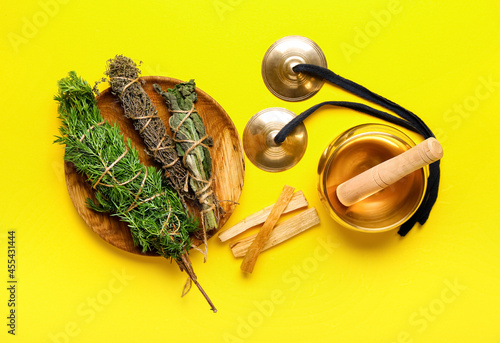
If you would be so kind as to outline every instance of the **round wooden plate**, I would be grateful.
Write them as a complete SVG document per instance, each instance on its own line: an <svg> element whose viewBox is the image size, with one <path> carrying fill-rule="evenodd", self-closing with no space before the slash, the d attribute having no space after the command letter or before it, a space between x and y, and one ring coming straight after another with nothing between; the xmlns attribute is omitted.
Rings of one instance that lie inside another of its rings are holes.
<svg viewBox="0 0 500 343"><path fill-rule="evenodd" d="M207 134L213 137L214 145L210 150L213 163L214 190L226 213L220 220L219 229L223 226L232 213L241 194L244 178L244 157L239 136L233 122L221 106L205 92L196 88L198 98L196 107L205 125ZM94 212L87 207L85 203L87 198L93 198L93 191L83 175L77 173L72 163L65 162L65 175L68 192L73 203L78 212L91 229L107 242L119 248L133 253L142 254L141 249L134 245L128 226L117 218L105 213ZM145 153L145 147L138 133L134 128L132 121L124 117L123 110L116 96L114 96L108 88L97 97L97 105L104 119L109 122L116 122L124 136L130 139L139 152L139 158L145 164L159 167L153 159ZM159 116L167 127L169 115L168 110L161 96L153 90L153 84L157 83L165 90L173 87L182 81L170 78L154 76L140 77L145 81L142 86L151 99L158 111ZM199 240L194 243L199 244Z"/></svg>

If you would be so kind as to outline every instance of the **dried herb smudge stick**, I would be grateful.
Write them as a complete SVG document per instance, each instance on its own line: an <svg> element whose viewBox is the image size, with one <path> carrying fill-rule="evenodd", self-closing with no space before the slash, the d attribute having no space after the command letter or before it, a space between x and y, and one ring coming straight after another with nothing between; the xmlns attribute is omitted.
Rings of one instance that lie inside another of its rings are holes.
<svg viewBox="0 0 500 343"><path fill-rule="evenodd" d="M153 84L154 88L164 99L169 109L171 116L169 120L169 124L173 134L173 140L176 144L177 151L178 155L182 157L183 164L189 172L190 180L190 184L202 206L202 216L204 227L207 231L218 228L218 218L222 210L214 193L211 181L212 162L209 150L207 145L210 144L210 138L207 136L203 122L196 110L195 103L197 99L197 95L195 91L195 83L193 80L177 84L174 88L163 91L159 85Z"/></svg>
<svg viewBox="0 0 500 343"><path fill-rule="evenodd" d="M194 195L190 191L187 185L188 179L188 174L177 155L175 146L156 110L155 106L141 85L139 77L140 71L137 67L136 63L131 59L122 55L117 55L114 59L110 59L107 64L106 74L109 78L109 84L113 93L118 96L124 110L125 117L132 119L134 122L134 126L143 140L149 154L166 170L166 174L170 182L179 195L183 203L185 198L194 199Z"/></svg>
<svg viewBox="0 0 500 343"><path fill-rule="evenodd" d="M55 98L59 105L58 111L62 124L59 130L61 136L55 141L65 146L65 160L73 163L77 171L85 175L95 191L95 201L88 200L88 205L95 210L109 212L128 223L134 242L142 247L143 251L153 251L166 258L175 260L181 269L186 271L190 278L197 286L206 298L215 313L216 309L197 281L187 253L191 247L190 234L199 229L196 221L188 215L175 192L168 186L161 173L153 167L146 167L139 161L138 152L132 146L130 140L125 141L117 126L104 121L97 106L91 87L74 72L70 72L68 77L61 79L58 84L59 91Z"/></svg>
<svg viewBox="0 0 500 343"><path fill-rule="evenodd" d="M181 199L188 198L195 209L199 211L202 217L203 237L196 236L203 239L206 250L207 236L206 231L218 229L219 216L224 212L218 202L211 186L211 173L212 163L209 151L206 147L212 143L211 137L206 137L204 126L200 116L195 111L188 115L180 130L176 130L180 113L174 113L170 120L170 126L174 134L174 141L167 133L167 129L159 117L157 111L148 95L141 86L139 77L140 71L133 60L123 55L118 55L108 61L106 74L109 78L109 83L113 93L117 95L124 109L125 116L133 120L135 128L140 134L150 154L167 170L170 181L181 197ZM186 106L192 105L196 99L193 82L192 94L187 97L194 97L193 101L185 99ZM178 158L186 155L187 158ZM182 143L177 142L183 139Z"/></svg>

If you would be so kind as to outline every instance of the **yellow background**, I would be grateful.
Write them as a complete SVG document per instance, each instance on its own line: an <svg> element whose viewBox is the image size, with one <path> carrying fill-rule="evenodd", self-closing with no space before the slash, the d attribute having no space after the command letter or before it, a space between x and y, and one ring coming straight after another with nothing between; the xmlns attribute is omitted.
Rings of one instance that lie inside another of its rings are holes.
<svg viewBox="0 0 500 343"><path fill-rule="evenodd" d="M235 0L183 1L79 1L73 0L3 1L0 25L1 162L0 233L0 340L4 342L141 342L145 341L242 342L296 342L313 341L362 342L500 342L500 294L499 171L500 41L500 3L496 1L392 1L269 1ZM210 239L208 263L204 264L199 253L190 254L200 281L220 311L214 315L195 288L184 298L179 297L186 277L175 265L159 258L134 256L110 246L92 232L75 211L67 192L63 172L63 147L52 144L59 125L54 98L57 81L73 69L91 83L103 77L106 60L120 53L143 62L143 75L160 75L183 79L195 78L198 86L219 102L227 111L241 135L248 119L263 108L281 106L298 113L323 100L361 100L327 83L315 97L299 103L287 103L273 96L265 87L259 71L264 52L276 40L293 33L311 38L323 49L331 69L416 112L435 132L445 149L439 198L426 225L414 228L403 240L394 231L376 235L348 232L330 219L318 199L316 167L322 150L341 132L360 123L379 122L369 116L345 110L324 109L305 121L310 142L303 160L293 169L277 174L263 172L246 160L245 182L239 205L226 227L274 201L285 183L304 191L309 201L319 212L322 224L261 255L252 277L243 277L227 245ZM7 230L17 230L17 328L15 338L7 333Z"/></svg>

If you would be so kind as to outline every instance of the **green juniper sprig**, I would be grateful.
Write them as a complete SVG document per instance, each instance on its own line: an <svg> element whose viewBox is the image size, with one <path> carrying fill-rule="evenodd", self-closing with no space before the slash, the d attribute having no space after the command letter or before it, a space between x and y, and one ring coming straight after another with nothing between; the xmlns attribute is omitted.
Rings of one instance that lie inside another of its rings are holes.
<svg viewBox="0 0 500 343"><path fill-rule="evenodd" d="M215 313L216 309L197 281L188 256L188 252L191 246L190 233L199 230L198 223L186 211L176 193L168 185L161 172L152 167L147 167L140 162L137 151L131 144L130 140L125 140L116 124L111 124L104 121L97 106L96 100L89 84L77 76L75 72L70 72L68 76L58 81L59 91L54 99L59 103L58 112L62 122L56 142L65 146L65 160L71 162L75 165L77 172L84 174L95 191L95 201L87 201L88 206L94 210L108 212L128 223L135 244L141 246L144 251L153 251L166 258L175 260L183 271L187 272L191 280L195 283L207 300Z"/></svg>

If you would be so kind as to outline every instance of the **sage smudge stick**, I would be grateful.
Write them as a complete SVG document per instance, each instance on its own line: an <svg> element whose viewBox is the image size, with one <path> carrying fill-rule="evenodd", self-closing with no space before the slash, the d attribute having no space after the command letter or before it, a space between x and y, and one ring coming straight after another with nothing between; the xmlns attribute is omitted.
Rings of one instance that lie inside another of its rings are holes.
<svg viewBox="0 0 500 343"><path fill-rule="evenodd" d="M87 205L97 211L108 212L124 221L128 224L135 244L141 246L143 251L153 251L164 257L175 261L182 271L186 271L190 280L194 282L215 312L215 307L200 285L192 268L188 253L191 246L190 234L199 230L198 223L186 211L175 191L168 185L161 172L153 167L147 167L140 162L137 150L121 134L119 128L104 121L99 110L92 90L88 83L77 76L75 72L70 72L68 76L58 81L59 91L55 98L59 104L58 109L59 117L62 122L56 142L65 146L65 160L74 163L76 171L85 175L95 192L95 201L87 200Z"/></svg>
<svg viewBox="0 0 500 343"><path fill-rule="evenodd" d="M213 190L212 183L212 163L209 148L212 144L212 139L207 134L202 120L195 107L195 103L197 99L194 80L177 84L174 88L163 91L159 85L154 84L155 91L162 95L171 114L169 121L170 127L173 133L173 141L175 142L178 156L182 157L183 164L189 173L189 183L202 207L201 215L206 239L206 232L218 228L219 216L223 211Z"/></svg>
<svg viewBox="0 0 500 343"><path fill-rule="evenodd" d="M147 153L153 157L162 167L166 171L166 175L173 187L178 193L184 204L184 198L191 199L195 198L188 186L188 174L177 154L174 143L168 134L165 126L160 118L152 101L142 87L139 77L140 71L135 62L131 59L122 55L117 55L114 59L110 59L107 64L107 68L105 73L109 78L109 84L113 93L118 97L124 110L125 117L129 118L133 120L135 129L138 131L147 149Z"/></svg>

